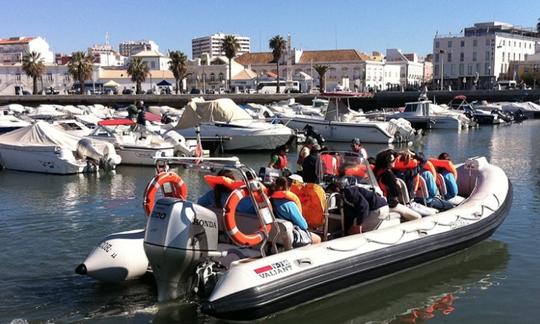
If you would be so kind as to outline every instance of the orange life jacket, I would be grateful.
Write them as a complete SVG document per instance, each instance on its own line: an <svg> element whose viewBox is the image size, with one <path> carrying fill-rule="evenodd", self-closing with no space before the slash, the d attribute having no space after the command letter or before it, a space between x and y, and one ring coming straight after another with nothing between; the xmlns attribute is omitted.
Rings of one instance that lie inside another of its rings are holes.
<svg viewBox="0 0 540 324"><path fill-rule="evenodd" d="M303 212L302 214L308 224L309 228L314 229L318 228L324 224L325 217L324 212L326 208L326 197L324 191L320 185L312 183L306 183L302 184L294 184L291 186L291 190L300 200L303 207Z"/></svg>
<svg viewBox="0 0 540 324"><path fill-rule="evenodd" d="M338 175L338 162L336 157L330 154L322 154L321 153L320 158L323 174L328 175Z"/></svg>
<svg viewBox="0 0 540 324"><path fill-rule="evenodd" d="M239 188L243 186L244 185L244 181L240 180L233 180L229 178L224 176L206 175L205 174L204 178L207 184L213 189L218 185L222 185L226 187L231 191Z"/></svg>
<svg viewBox="0 0 540 324"><path fill-rule="evenodd" d="M407 163L404 162L401 157L398 157L395 161L395 163L393 169L400 171L402 171L416 168L418 165L418 161L414 159L410 159Z"/></svg>
<svg viewBox="0 0 540 324"><path fill-rule="evenodd" d="M428 161L424 163L423 168L423 169L431 172L434 177L434 179L437 179L437 172L435 166L429 161Z"/></svg>
<svg viewBox="0 0 540 324"><path fill-rule="evenodd" d="M279 155L279 154L277 155L278 159L278 163L273 165L273 167L277 169L282 170L286 168L288 164L288 159L286 155Z"/></svg>
<svg viewBox="0 0 540 324"><path fill-rule="evenodd" d="M428 159L433 165L436 168L441 168L446 170L452 173L453 174L455 179L457 180L457 170L452 161L448 160L441 160L433 158Z"/></svg>
<svg viewBox="0 0 540 324"><path fill-rule="evenodd" d="M275 191L270 197L270 198L279 199L285 199L294 202L297 206L301 214L302 212L302 205L300 200L298 196L294 193L290 191Z"/></svg>
<svg viewBox="0 0 540 324"><path fill-rule="evenodd" d="M362 178L366 176L367 168L365 165L361 164L345 169L345 175L348 176L353 176L362 177Z"/></svg>

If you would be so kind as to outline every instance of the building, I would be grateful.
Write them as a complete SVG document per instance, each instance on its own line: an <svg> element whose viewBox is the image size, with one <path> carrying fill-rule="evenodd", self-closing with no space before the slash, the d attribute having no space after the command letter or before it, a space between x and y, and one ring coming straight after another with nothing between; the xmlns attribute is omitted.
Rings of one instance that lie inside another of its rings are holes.
<svg viewBox="0 0 540 324"><path fill-rule="evenodd" d="M95 63L101 66L124 66L127 62L127 57L121 55L113 50L112 46L108 44L102 45L100 43L88 48L88 53L94 57L94 63Z"/></svg>
<svg viewBox="0 0 540 324"><path fill-rule="evenodd" d="M534 88L538 87L540 84L540 51L537 51L536 53L527 57L525 61L514 61L510 62L509 70L506 79L509 80L515 80L520 82L523 82L526 86Z"/></svg>
<svg viewBox="0 0 540 324"><path fill-rule="evenodd" d="M165 56L159 52L155 50L145 50L131 56L132 58L137 57L142 58L142 61L147 63L148 67L152 70L169 70L169 64L170 58Z"/></svg>
<svg viewBox="0 0 540 324"><path fill-rule="evenodd" d="M49 49L49 45L42 37L13 37L6 39L0 39L0 64L8 65L17 63L22 61L22 58L25 53L34 51L40 53L44 63L51 64L54 62L54 57L53 52Z"/></svg>
<svg viewBox="0 0 540 324"><path fill-rule="evenodd" d="M32 93L33 85L33 81L22 69L21 63L14 63L16 64L0 65L0 95L15 95L15 87L19 87ZM62 93L67 93L67 90L72 86L73 81L68 71L67 65L60 65L48 63L45 64L46 70L42 77L38 82L38 91L45 89L51 88L58 90Z"/></svg>
<svg viewBox="0 0 540 324"><path fill-rule="evenodd" d="M433 74L436 88L446 88L450 86L455 89L469 89L473 87L484 88L492 88L496 80L507 78L510 62L525 61L527 56L535 53L535 44L540 40L538 32L532 28L523 28L499 22L474 23L474 27L466 27L460 35L436 35L433 41L433 61L434 69Z"/></svg>
<svg viewBox="0 0 540 324"><path fill-rule="evenodd" d="M219 92L228 89L229 67L229 60L224 56L220 56L216 57L207 57L204 59L198 58L188 62L187 69L188 76L186 80L186 90L199 89L205 92ZM246 88L251 87L251 83L247 80L250 75L255 75L248 72L247 74L241 73L245 68L234 59L231 62L231 74L232 80L235 80L235 76L238 76L237 80L238 82L237 86L246 87Z"/></svg>
<svg viewBox="0 0 540 324"><path fill-rule="evenodd" d="M124 41L119 44L119 52L121 56L129 57L134 55L142 51L159 51L159 47L156 43L151 40L141 40L137 41Z"/></svg>
<svg viewBox="0 0 540 324"><path fill-rule="evenodd" d="M399 83L400 87L405 89L410 88L418 89L425 82L424 77L424 62L420 60L416 53L405 54L399 49L386 49L386 65L391 66L399 66L400 72L400 78Z"/></svg>
<svg viewBox="0 0 540 324"><path fill-rule="evenodd" d="M237 52L237 56L250 52L250 38L248 37L232 34L217 33L213 35L200 37L192 39L192 58L195 59L200 57L204 53L208 53L210 57L224 56L225 54L222 50L222 44L225 36L230 35L234 36L237 40L239 45L239 49Z"/></svg>
<svg viewBox="0 0 540 324"><path fill-rule="evenodd" d="M331 91L339 86L347 90L366 91L387 89L385 78L385 65L383 56L376 52L369 55L353 49L327 50L306 51L298 49L292 49L284 54L280 61L280 79L287 79L289 74L292 80L301 82L306 76L310 76L312 84L305 88L299 89L303 92L308 92L312 87L319 86L319 77L313 66L318 65L326 65L330 67L325 76L326 91ZM269 72L276 73L276 65L270 52L244 54L236 58L237 62L256 73L260 79L265 79ZM393 73L393 77L398 77L395 69L390 68L386 74Z"/></svg>
<svg viewBox="0 0 540 324"><path fill-rule="evenodd" d="M98 67L96 73L96 82L105 84L111 80L119 84L118 89L121 93L125 89L136 90L136 84L132 81L125 68L109 67ZM151 69L145 81L140 84L143 91L151 90L155 93L159 93L157 84L164 80L174 85L175 83L175 79L173 73L168 70L163 70Z"/></svg>

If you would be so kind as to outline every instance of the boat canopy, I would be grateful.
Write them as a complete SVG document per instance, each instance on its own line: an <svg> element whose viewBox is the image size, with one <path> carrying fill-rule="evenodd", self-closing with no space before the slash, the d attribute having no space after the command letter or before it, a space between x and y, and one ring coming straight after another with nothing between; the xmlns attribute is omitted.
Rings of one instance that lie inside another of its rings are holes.
<svg viewBox="0 0 540 324"><path fill-rule="evenodd" d="M135 125L135 123L133 120L126 118L122 118L124 119L110 119L102 120L98 122L98 125L103 126L113 126L126 125L128 126Z"/></svg>
<svg viewBox="0 0 540 324"><path fill-rule="evenodd" d="M36 123L13 131L0 136L0 145L5 145L17 147L37 146L41 146L45 147L50 146L59 146L64 148L68 148L74 151L77 147L77 144L81 138L62 131L56 127L44 121L37 121Z"/></svg>
<svg viewBox="0 0 540 324"><path fill-rule="evenodd" d="M235 121L241 121L252 120L252 117L243 109L234 103L231 99L223 98L211 101L205 101L201 98L195 98L187 104L181 117L175 129L182 129L194 127L202 123L217 122L222 122L229 123Z"/></svg>

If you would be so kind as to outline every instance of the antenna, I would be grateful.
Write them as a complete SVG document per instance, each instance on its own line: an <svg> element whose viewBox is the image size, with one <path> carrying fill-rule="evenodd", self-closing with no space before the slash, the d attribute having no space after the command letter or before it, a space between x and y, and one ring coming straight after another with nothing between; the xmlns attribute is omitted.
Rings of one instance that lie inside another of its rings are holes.
<svg viewBox="0 0 540 324"><path fill-rule="evenodd" d="M110 33L106 32L105 37L105 45L109 45L109 34Z"/></svg>

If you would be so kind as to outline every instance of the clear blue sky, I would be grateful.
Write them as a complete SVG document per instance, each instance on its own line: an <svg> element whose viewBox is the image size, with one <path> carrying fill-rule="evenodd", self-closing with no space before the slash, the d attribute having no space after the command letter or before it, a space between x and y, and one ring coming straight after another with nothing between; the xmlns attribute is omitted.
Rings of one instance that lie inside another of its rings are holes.
<svg viewBox="0 0 540 324"><path fill-rule="evenodd" d="M471 26L474 22L500 21L522 26L534 27L540 15L540 0L505 1L485 0L394 1L382 0L365 1L357 0L328 1L316 0L304 1L286 0L215 1L211 0L173 1L160 0L132 1L125 0L53 1L24 0L20 1L3 1L0 38L15 36L42 36L48 41L54 52L69 53L76 50L85 50L89 45L105 42L105 33L109 33L110 42L117 50L119 42L127 40L150 39L155 41L165 54L168 50L181 50L191 57L191 38L220 32L240 34L251 37L251 48L253 52L268 51L268 40L277 33L285 37L290 33L294 47L310 50L317 49L353 48L366 52L383 51L387 48L399 48L407 52L416 52L421 55L431 52L434 33L459 33L463 27Z"/></svg>

